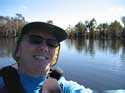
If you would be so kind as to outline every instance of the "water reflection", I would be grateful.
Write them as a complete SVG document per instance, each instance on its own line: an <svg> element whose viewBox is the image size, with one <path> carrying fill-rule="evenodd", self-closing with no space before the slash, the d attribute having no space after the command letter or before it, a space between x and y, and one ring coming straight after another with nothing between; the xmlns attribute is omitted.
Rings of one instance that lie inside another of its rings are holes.
<svg viewBox="0 0 125 93"><path fill-rule="evenodd" d="M0 57L2 57L11 56L15 46L15 43L16 39L0 39Z"/></svg>
<svg viewBox="0 0 125 93"><path fill-rule="evenodd" d="M86 40L83 38L79 38L75 39L71 40L73 39L68 39L67 38L66 43L69 49L74 48L75 49L80 53L84 51L87 53L89 53L93 56L95 54L95 50L93 44L94 46L94 40Z"/></svg>
<svg viewBox="0 0 125 93"><path fill-rule="evenodd" d="M121 62L124 62L125 64L125 40L123 40L122 43L123 46L121 52L120 59L121 57Z"/></svg>
<svg viewBox="0 0 125 93"><path fill-rule="evenodd" d="M96 51L109 52L115 55L115 54L119 54L120 52L121 61L124 62L125 62L125 41L121 40L113 39L115 40L85 40L83 37L83 39L81 38L77 38L79 39L75 39L71 40L73 39L68 39L66 40L66 44L69 49L69 50L73 48L74 49L78 52L80 53L85 52L87 54L91 54L89 55L94 56L96 52Z"/></svg>

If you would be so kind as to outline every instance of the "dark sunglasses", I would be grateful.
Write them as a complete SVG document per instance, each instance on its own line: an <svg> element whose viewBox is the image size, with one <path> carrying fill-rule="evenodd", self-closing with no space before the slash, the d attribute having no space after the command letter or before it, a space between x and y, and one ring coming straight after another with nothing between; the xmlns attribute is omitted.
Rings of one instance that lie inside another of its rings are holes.
<svg viewBox="0 0 125 93"><path fill-rule="evenodd" d="M45 41L47 45L48 46L54 48L58 47L59 46L59 42L57 40L53 39L45 39L43 37L36 35L29 35L28 40L30 44L38 45L43 43L44 39Z"/></svg>

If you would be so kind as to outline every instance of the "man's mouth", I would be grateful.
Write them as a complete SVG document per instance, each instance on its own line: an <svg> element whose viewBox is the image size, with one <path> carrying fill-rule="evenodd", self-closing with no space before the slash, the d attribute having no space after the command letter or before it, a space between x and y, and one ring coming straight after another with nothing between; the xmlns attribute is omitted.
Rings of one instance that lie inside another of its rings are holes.
<svg viewBox="0 0 125 93"><path fill-rule="evenodd" d="M39 55L34 55L33 57L37 60L47 60L49 58L47 56Z"/></svg>

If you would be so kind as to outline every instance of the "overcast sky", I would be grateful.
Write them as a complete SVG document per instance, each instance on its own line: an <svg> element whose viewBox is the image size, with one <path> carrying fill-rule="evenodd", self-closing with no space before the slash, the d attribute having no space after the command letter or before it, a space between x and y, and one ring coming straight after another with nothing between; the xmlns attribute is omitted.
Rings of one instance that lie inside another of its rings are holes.
<svg viewBox="0 0 125 93"><path fill-rule="evenodd" d="M120 21L122 16L125 16L125 0L0 0L0 15L3 16L13 16L11 17L17 16L14 14L18 13L22 14L26 19L26 21L42 21L46 22L48 20L53 20L54 24L55 24L64 28L68 27L69 25L73 26L79 22L80 21L84 22L85 20L89 20L93 18L97 19L97 23L109 22L116 20Z"/></svg>

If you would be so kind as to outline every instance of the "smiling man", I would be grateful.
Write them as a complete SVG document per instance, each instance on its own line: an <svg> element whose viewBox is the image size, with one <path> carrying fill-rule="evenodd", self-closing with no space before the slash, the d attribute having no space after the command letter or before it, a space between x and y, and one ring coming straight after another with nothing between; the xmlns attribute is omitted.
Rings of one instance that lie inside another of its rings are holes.
<svg viewBox="0 0 125 93"><path fill-rule="evenodd" d="M60 47L60 42L61 42L67 38L67 33L62 29L54 25L46 23L40 22L31 22L33 23L29 23L24 26L19 37L17 41L17 45L14 54L14 59L17 61L18 65L18 69L17 71L12 68L12 72L17 73L15 74L19 77L14 80L18 80L14 83L16 84L16 82L18 82L19 88L21 91L20 93L62 93L91 93L93 92L89 89L85 88L85 87L80 85L75 82L71 81L67 81L62 75L58 80L50 78L49 75L51 67L53 66L52 61L56 51L56 49ZM5 84L2 85L6 87L1 89L4 89L11 90L10 86L11 87L9 82L13 83L12 81L13 81L15 77L13 76L11 76L10 81L8 80L8 76L5 75L4 80ZM17 93L18 89L15 93ZM12 92L14 90L13 88ZM9 91L8 91L8 92L12 93ZM8 74L11 75L13 74Z"/></svg>

